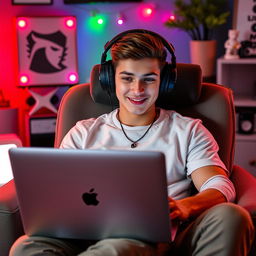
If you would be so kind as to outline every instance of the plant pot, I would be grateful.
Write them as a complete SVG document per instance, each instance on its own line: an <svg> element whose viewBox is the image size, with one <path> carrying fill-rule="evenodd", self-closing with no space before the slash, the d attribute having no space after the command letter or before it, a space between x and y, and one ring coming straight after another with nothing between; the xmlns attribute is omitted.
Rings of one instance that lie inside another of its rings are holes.
<svg viewBox="0 0 256 256"><path fill-rule="evenodd" d="M209 77L213 76L215 72L216 60L216 40L199 41L193 40L191 41L190 42L190 53L191 63L200 65L202 70L202 76L205 77Z"/></svg>

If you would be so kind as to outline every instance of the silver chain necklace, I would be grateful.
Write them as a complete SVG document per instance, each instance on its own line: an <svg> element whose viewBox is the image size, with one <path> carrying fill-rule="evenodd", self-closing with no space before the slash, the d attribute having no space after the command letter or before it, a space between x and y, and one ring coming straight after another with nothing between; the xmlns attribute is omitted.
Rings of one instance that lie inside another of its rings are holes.
<svg viewBox="0 0 256 256"><path fill-rule="evenodd" d="M118 114L118 120L120 124L122 131L126 138L131 142L132 142L131 147L132 148L138 147L137 146L139 141L144 138L149 131L153 125L156 119L157 114L156 116L155 116L153 121L150 125L146 131L140 138L135 141L130 138L126 133L122 124L119 117L119 111Z"/></svg>

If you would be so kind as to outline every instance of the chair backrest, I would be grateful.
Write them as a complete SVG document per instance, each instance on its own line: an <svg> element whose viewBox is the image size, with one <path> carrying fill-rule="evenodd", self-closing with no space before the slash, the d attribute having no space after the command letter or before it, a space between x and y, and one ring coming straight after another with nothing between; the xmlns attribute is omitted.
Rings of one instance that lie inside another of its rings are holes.
<svg viewBox="0 0 256 256"><path fill-rule="evenodd" d="M182 114L188 116L201 119L205 125L214 136L220 148L219 155L229 170L232 170L234 151L235 125L235 115L232 91L225 87L215 84L201 82L201 70L198 65L190 64L177 64L177 80L175 88L171 94L159 99L157 104L163 108L168 109L173 109ZM63 97L58 111L55 138L55 147L59 147L62 140L65 135L75 124L79 120L96 117L104 113L110 112L113 108L110 103L109 96L101 89L99 79L99 65L96 65L91 72L91 84L80 84L72 87L67 91ZM117 101L112 94L112 103L116 105Z"/></svg>

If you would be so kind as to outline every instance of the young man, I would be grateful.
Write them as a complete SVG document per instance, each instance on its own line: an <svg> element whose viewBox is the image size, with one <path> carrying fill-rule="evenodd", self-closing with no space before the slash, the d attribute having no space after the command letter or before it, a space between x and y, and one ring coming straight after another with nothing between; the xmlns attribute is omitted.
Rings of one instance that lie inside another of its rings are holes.
<svg viewBox="0 0 256 256"><path fill-rule="evenodd" d="M21 237L13 246L10 255L20 256L25 255L100 255L104 256L129 255L170 255L174 252L178 255L196 255L200 256L213 255L224 256L247 255L253 236L253 226L249 215L243 208L231 203L235 197L234 187L228 177L228 171L218 156L218 147L213 137L203 125L201 121L182 116L174 111L169 111L157 108L155 104L158 97L162 75L161 71L166 63L166 50L163 43L163 39L156 34L144 31L144 32L125 33L111 48L112 62L115 75L115 90L119 103L119 108L108 114L95 118L78 122L64 138L61 147L66 148L82 149L89 148L95 149L130 150L151 150L164 152L166 159L168 191L169 195L170 217L173 223L178 229L177 233L173 234L174 240L168 245L156 245L125 238L115 239L107 239L91 244L86 241L77 241L65 240L42 237ZM199 192L195 195L190 195L192 182Z"/></svg>

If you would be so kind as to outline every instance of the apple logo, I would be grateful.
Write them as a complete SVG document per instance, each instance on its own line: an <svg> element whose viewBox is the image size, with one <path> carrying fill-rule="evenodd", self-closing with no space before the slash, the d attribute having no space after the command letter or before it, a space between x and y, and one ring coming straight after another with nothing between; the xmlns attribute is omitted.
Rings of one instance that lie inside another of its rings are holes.
<svg viewBox="0 0 256 256"><path fill-rule="evenodd" d="M89 192L85 192L82 196L82 198L85 204L87 205L91 205L95 206L98 205L99 201L97 200L97 196L98 194L94 192L94 188L91 188Z"/></svg>

